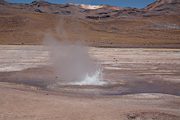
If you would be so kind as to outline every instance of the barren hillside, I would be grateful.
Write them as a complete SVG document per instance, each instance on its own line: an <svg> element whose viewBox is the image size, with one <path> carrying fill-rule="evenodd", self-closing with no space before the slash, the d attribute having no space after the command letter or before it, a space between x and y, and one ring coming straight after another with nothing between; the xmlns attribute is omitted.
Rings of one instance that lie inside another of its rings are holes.
<svg viewBox="0 0 180 120"><path fill-rule="evenodd" d="M5 2L1 0L0 5L0 44L42 44L43 36L47 33L51 33L60 40L79 41L83 41L89 45L97 46L126 47L180 47L180 15L178 11L180 4L178 0L159 0L149 5L143 9L131 8L125 8L109 6L105 5L99 8L95 9L89 9L84 7L80 5L66 4L54 4L46 2L39 2L35 1L29 4L14 4Z"/></svg>

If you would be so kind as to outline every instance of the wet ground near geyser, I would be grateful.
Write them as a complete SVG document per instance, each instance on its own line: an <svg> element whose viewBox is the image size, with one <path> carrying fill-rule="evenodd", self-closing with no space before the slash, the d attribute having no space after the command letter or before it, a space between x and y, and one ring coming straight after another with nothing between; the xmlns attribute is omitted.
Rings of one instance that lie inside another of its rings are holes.
<svg viewBox="0 0 180 120"><path fill-rule="evenodd" d="M0 82L10 83L14 83L18 85L21 85L34 87L40 90L41 90L52 93L59 93L79 95L96 95L94 96L103 95L107 96L110 95L125 95L129 94L146 93L158 93L174 95L180 96L180 84L174 83L175 82L161 81L155 81L151 82L145 81L131 81L123 83L108 83L105 85L100 86L92 85L71 85L67 83L68 84L60 84L56 82L58 81L52 80L54 81L51 80L25 79L22 80L14 79L13 78L8 80L6 79L1 79Z"/></svg>
<svg viewBox="0 0 180 120"><path fill-rule="evenodd" d="M13 83L24 85L32 86L37 88L43 90L51 92L68 94L85 95L121 95L141 93L159 93L175 95L180 96L180 49L157 49L127 48L89 48L89 52L93 59L101 63L103 68L103 79L108 83L102 86L86 85L81 86L77 85L62 84L61 85L61 81L57 80L56 75L53 74L53 71L50 66L48 52L46 48L42 46L15 46L0 46L0 82Z"/></svg>

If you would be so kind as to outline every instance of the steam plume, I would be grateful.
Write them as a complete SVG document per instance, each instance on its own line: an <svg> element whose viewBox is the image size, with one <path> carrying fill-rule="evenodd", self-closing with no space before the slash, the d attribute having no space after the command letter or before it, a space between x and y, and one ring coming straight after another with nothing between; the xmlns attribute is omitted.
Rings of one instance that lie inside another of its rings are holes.
<svg viewBox="0 0 180 120"><path fill-rule="evenodd" d="M65 42L60 42L56 39L50 35L46 35L44 39L44 44L49 48L50 52L50 59L52 63L53 68L54 68L59 81L64 82L80 82L87 79L87 80L91 81L90 78L94 78L94 76L95 74L98 78L97 72L100 68L100 66L92 60L88 53L88 48L79 43L72 44Z"/></svg>

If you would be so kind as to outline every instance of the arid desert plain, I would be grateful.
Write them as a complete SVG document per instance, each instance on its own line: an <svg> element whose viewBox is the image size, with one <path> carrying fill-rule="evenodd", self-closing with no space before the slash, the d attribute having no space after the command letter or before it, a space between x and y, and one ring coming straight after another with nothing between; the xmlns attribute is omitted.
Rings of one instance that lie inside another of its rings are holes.
<svg viewBox="0 0 180 120"><path fill-rule="evenodd" d="M44 1L36 1L26 4L21 4L9 3L3 0L0 0L0 120L180 120L180 16L179 12L180 4L179 0L157 0L144 8L125 8L105 5L99 6L89 6L77 4L55 4Z"/></svg>

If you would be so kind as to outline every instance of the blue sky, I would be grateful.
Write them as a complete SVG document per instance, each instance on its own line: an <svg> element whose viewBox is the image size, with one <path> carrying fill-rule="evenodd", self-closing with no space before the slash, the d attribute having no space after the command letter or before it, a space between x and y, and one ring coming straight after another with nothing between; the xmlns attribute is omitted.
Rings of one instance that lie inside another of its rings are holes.
<svg viewBox="0 0 180 120"><path fill-rule="evenodd" d="M117 6L127 7L131 7L142 8L151 3L155 1L156 0L45 0L52 3L77 3L89 4L96 5L105 4ZM29 3L33 1L34 0L8 0L9 2L20 3Z"/></svg>

